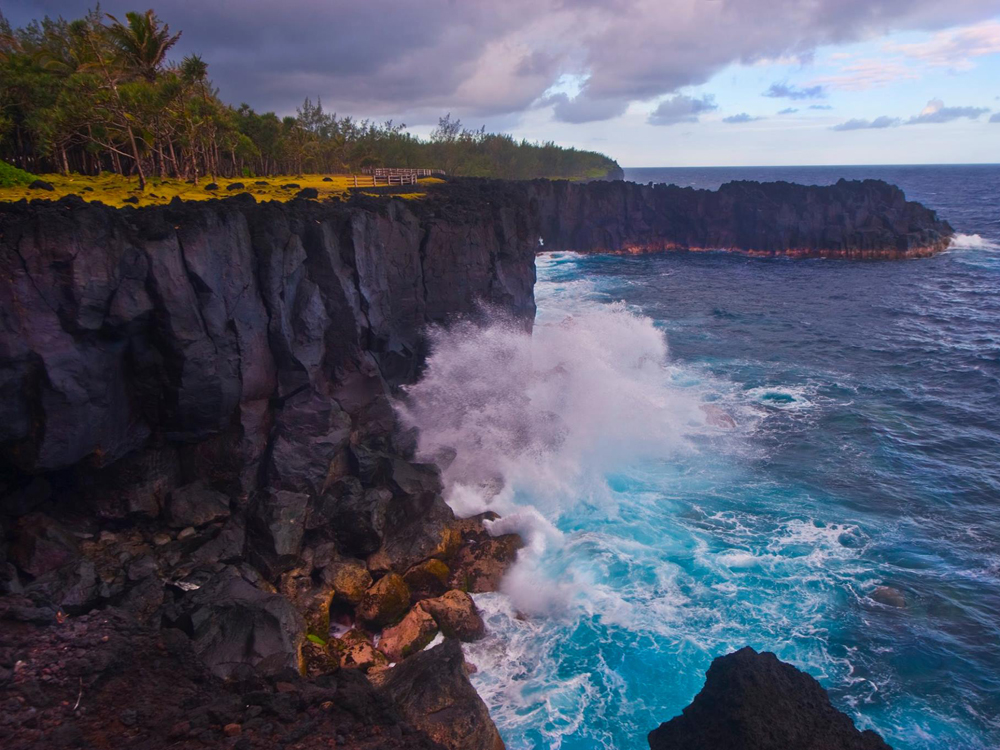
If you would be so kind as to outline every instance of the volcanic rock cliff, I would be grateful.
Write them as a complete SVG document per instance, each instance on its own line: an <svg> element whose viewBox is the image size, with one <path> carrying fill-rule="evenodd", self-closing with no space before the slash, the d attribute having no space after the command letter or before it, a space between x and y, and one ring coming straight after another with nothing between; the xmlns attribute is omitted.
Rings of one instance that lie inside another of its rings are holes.
<svg viewBox="0 0 1000 750"><path fill-rule="evenodd" d="M357 199L350 206L299 201L258 205L248 197L139 210L117 210L72 199L0 206L0 441L3 447L0 630L0 692L20 707L0 727L4 747L30 747L60 726L70 740L151 746L169 734L180 747L239 733L245 746L266 745L312 725L319 742L340 735L349 746L498 747L502 742L446 643L424 654L421 675L441 675L435 689L473 719L447 733L402 691L357 684L347 672L374 672L423 649L437 635L464 639L482 636L482 623L468 592L483 590L484 572L510 564L520 543L516 536L491 538L477 518L458 522L442 499L438 468L413 461L414 436L397 428L390 399L393 386L414 380L421 363L425 329L492 304L531 326L537 232L517 203L498 200L469 212L458 205ZM278 702L264 695L252 711L237 699L247 684L271 694L283 684L293 695ZM174 657L129 665L129 644L142 654L172 653ZM327 680L314 696L298 682L302 673ZM133 695L180 692L140 706ZM344 714L344 690L357 705ZM223 678L236 693L212 687Z"/></svg>
<svg viewBox="0 0 1000 750"><path fill-rule="evenodd" d="M644 253L677 250L727 250L762 256L821 257L859 259L892 259L926 256L947 248L954 230L919 203L907 201L901 189L879 180L842 181L830 186L807 186L783 182L730 182L713 191L659 184L644 185L628 182L597 182L584 185L562 181L536 181L525 187L540 220L539 230L546 250L568 250L580 252Z"/></svg>

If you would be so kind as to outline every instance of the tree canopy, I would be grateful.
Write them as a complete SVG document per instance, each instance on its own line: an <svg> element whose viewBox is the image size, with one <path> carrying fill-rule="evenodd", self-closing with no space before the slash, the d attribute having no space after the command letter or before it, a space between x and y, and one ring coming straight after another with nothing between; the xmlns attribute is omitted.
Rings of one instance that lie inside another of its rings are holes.
<svg viewBox="0 0 1000 750"><path fill-rule="evenodd" d="M209 77L209 65L197 54L173 62L168 55L180 37L152 11L128 13L121 19L94 10L76 21L46 18L15 30L0 14L0 158L34 174L54 171L93 174L109 171L137 177L141 188L149 175L197 180L201 177L353 172L367 167L440 168L451 174L518 179L539 177L574 178L602 176L617 166L612 159L598 153L529 142L465 127L450 115L443 116L428 140L415 136L402 124L356 119L327 112L320 101L305 100L294 116L280 117L273 112L258 113L247 103L234 107L224 103Z"/></svg>

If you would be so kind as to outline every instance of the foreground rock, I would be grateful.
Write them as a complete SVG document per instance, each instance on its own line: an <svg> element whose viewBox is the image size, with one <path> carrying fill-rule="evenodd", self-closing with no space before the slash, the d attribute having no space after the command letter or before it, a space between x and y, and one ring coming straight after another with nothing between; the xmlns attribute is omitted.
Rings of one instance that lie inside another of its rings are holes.
<svg viewBox="0 0 1000 750"><path fill-rule="evenodd" d="M892 750L879 736L870 730L859 732L850 718L833 707L826 692L813 677L780 660L772 653L758 653L747 647L734 653L715 659L707 673L705 686L683 713L648 734L650 750L859 750Z"/></svg>
<svg viewBox="0 0 1000 750"><path fill-rule="evenodd" d="M450 750L503 750L504 744L490 718L485 704L468 681L464 657L457 641L447 640L439 645L415 655L387 673L381 690L400 710L405 719L432 739Z"/></svg>

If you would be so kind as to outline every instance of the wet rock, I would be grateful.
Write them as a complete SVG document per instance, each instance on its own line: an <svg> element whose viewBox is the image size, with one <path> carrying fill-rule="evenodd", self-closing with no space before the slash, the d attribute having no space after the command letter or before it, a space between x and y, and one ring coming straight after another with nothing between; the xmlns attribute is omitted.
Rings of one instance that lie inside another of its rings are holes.
<svg viewBox="0 0 1000 750"><path fill-rule="evenodd" d="M390 662L397 662L419 651L432 641L438 631L438 625L430 614L419 606L412 609L398 624L383 630L378 647Z"/></svg>
<svg viewBox="0 0 1000 750"><path fill-rule="evenodd" d="M826 692L813 677L780 660L772 653L758 653L748 647L714 660L707 673L704 688L681 714L648 734L650 750L717 750L722 747L737 750L786 750L790 748L808 748L812 750L890 750L888 745L872 730L858 731L850 718L833 707Z"/></svg>
<svg viewBox="0 0 1000 750"><path fill-rule="evenodd" d="M480 593L498 590L504 574L516 560L518 550L523 547L523 542L517 534L508 534L492 537L483 525L483 521L495 519L495 514L484 515L462 520L456 524L456 528L461 535L462 545L451 562L452 575L450 583L452 588L474 593Z"/></svg>
<svg viewBox="0 0 1000 750"><path fill-rule="evenodd" d="M445 637L456 638L462 641L475 641L485 636L485 625L476 605L471 596L463 591L453 590L440 597L422 600L417 606L431 615Z"/></svg>
<svg viewBox="0 0 1000 750"><path fill-rule="evenodd" d="M295 566L302 544L309 497L305 494L281 490L260 493L252 507L248 527L250 560L273 577Z"/></svg>
<svg viewBox="0 0 1000 750"><path fill-rule="evenodd" d="M871 599L884 605L899 608L906 608L906 598L903 592L896 588L889 586L878 586L868 595Z"/></svg>
<svg viewBox="0 0 1000 750"><path fill-rule="evenodd" d="M483 701L469 682L461 649L457 641L447 640L436 647L413 655L388 672L381 687L382 693L396 705L407 720L434 740L450 750L502 750L504 745Z"/></svg>
<svg viewBox="0 0 1000 750"><path fill-rule="evenodd" d="M403 577L411 591L411 596L415 599L423 599L443 594L448 588L448 584L450 577L450 568L439 559L431 558L415 565L406 571Z"/></svg>
<svg viewBox="0 0 1000 750"><path fill-rule="evenodd" d="M165 516L168 524L174 528L183 528L189 526L199 527L228 517L230 513L230 502L228 496L211 488L206 481L200 480L171 491L166 500Z"/></svg>
<svg viewBox="0 0 1000 750"><path fill-rule="evenodd" d="M409 607L410 601L410 591L400 575L389 573L381 578L366 591L356 610L356 614L359 619L373 628L380 629L399 620Z"/></svg>
<svg viewBox="0 0 1000 750"><path fill-rule="evenodd" d="M366 567L356 560L337 560L330 563L323 568L321 574L323 580L333 588L335 592L334 596L337 601L352 605L358 605L364 598L367 591L372 585L372 577Z"/></svg>

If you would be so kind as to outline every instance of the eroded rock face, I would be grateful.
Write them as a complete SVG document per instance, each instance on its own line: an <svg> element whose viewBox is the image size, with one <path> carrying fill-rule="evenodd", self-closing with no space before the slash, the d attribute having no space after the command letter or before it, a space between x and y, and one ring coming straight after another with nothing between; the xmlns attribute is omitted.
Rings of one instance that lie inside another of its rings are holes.
<svg viewBox="0 0 1000 750"><path fill-rule="evenodd" d="M831 186L806 186L783 182L763 183L748 181L724 183L716 192L668 185L642 185L626 182L597 182L585 184L538 180L525 189L537 208L545 250L631 253L682 250L729 250L764 256L775 255L861 259L888 259L925 256L946 249L954 230L921 204L907 201L901 189L879 180L841 181Z"/></svg>
<svg viewBox="0 0 1000 750"><path fill-rule="evenodd" d="M416 654L387 672L382 687L382 692L397 705L405 718L431 738L450 750L502 750L504 744L490 718L486 706L467 679L464 657L457 641L449 639L431 649Z"/></svg>
<svg viewBox="0 0 1000 750"><path fill-rule="evenodd" d="M456 638L462 641L475 641L485 636L485 625L471 596L465 592L452 590L439 597L422 600L417 607L430 614L445 637Z"/></svg>
<svg viewBox="0 0 1000 750"><path fill-rule="evenodd" d="M814 678L766 652L759 653L748 647L716 659L707 672L705 686L683 713L648 734L650 750L787 750L792 747L813 750L892 750L874 731L858 731L850 718L833 707L826 692Z"/></svg>

